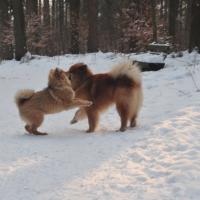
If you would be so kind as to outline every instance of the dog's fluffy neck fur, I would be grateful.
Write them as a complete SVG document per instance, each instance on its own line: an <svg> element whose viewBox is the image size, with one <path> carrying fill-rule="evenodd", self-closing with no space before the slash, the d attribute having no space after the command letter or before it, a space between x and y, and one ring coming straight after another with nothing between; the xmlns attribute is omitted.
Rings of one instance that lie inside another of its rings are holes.
<svg viewBox="0 0 200 200"><path fill-rule="evenodd" d="M66 96L74 94L73 93L72 88L66 85L67 86L62 86L60 87L48 85L48 87L46 88L50 95L56 102L60 103L64 101L66 97ZM60 93L62 90L62 94Z"/></svg>

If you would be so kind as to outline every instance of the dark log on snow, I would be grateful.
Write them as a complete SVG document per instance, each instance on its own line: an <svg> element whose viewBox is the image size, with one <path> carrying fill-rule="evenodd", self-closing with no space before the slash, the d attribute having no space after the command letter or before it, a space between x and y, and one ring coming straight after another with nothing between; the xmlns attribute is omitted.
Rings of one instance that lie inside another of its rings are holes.
<svg viewBox="0 0 200 200"><path fill-rule="evenodd" d="M142 72L147 71L157 71L164 68L165 64L166 63L153 63L143 62L137 61L137 62L139 65Z"/></svg>

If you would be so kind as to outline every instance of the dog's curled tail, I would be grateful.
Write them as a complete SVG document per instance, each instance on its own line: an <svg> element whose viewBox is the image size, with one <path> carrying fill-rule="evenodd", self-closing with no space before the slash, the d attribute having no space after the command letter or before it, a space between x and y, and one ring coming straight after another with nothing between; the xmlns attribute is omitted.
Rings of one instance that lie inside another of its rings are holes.
<svg viewBox="0 0 200 200"><path fill-rule="evenodd" d="M138 62L128 61L124 61L126 62L122 62L114 66L112 70L111 70L109 74L114 78L117 78L124 75L125 76L126 76L130 79L135 83L139 85L141 85L142 81L141 74L141 72L137 63Z"/></svg>
<svg viewBox="0 0 200 200"><path fill-rule="evenodd" d="M16 93L15 98L15 103L16 103L18 107L23 104L26 100L30 99L34 94L35 93L34 90L28 89L23 89L25 90L20 90Z"/></svg>
<svg viewBox="0 0 200 200"><path fill-rule="evenodd" d="M130 115L131 116L137 116L140 109L142 105L143 101L142 81L141 71L140 70L137 62L129 61L125 61L125 62L117 64L110 73L110 74L113 78L117 79L123 76L127 77L130 80L134 83L132 89L132 93L130 90L129 92L129 96L132 100L129 102L131 105L129 109Z"/></svg>

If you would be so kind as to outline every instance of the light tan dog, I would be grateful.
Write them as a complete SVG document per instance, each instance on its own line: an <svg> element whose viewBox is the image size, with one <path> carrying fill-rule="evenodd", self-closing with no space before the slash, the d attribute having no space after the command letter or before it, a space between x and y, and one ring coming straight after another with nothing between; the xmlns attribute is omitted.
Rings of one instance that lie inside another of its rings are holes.
<svg viewBox="0 0 200 200"><path fill-rule="evenodd" d="M71 86L71 83L63 70L57 68L51 70L49 74L48 81L48 87L43 90L36 92L32 90L21 90L16 94L15 99L22 120L26 122L25 128L29 133L37 135L44 135L48 134L37 131L38 127L42 124L45 114L51 114L56 113L76 107L89 107L92 103L91 101L83 100L75 98L75 93Z"/></svg>
<svg viewBox="0 0 200 200"><path fill-rule="evenodd" d="M98 124L100 113L105 110L111 105L115 103L116 104L116 108L121 119L121 124L120 131L125 131L127 128L127 124L130 120L130 126L135 128L136 124L136 119L139 113L143 100L142 83L141 74L139 69L137 63L133 63L126 61L128 62L121 63L114 67L113 70L107 73L99 74L93 74L86 64L80 63L71 66L68 72L65 72L71 81L72 87L76 92L76 96L82 99L88 100L93 102L92 106L85 108L79 109L76 113L71 123L75 123L82 119L86 117L88 118L89 126L88 132L94 132Z"/></svg>

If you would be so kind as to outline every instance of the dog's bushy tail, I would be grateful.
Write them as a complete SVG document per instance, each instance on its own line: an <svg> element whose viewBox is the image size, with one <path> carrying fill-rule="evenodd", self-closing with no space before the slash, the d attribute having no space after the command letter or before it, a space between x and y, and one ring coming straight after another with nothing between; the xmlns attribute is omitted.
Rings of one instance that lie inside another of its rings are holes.
<svg viewBox="0 0 200 200"><path fill-rule="evenodd" d="M133 82L132 92L130 92L130 97L132 98L131 102L130 111L129 111L131 116L137 116L140 109L142 105L143 101L142 81L142 78L140 69L137 62L129 61L125 61L125 62L117 64L110 72L110 74L113 78L118 79L119 77L119 80L121 76L125 76L126 77Z"/></svg>
<svg viewBox="0 0 200 200"><path fill-rule="evenodd" d="M132 61L124 61L126 62L122 62L114 66L112 70L111 70L109 74L114 78L117 78L121 76L126 76L130 79L135 83L139 85L141 85L142 81L141 74L141 72L137 63Z"/></svg>
<svg viewBox="0 0 200 200"><path fill-rule="evenodd" d="M18 107L23 104L26 100L30 99L34 94L35 93L34 90L28 89L23 89L25 90L20 90L16 93L15 97L15 101Z"/></svg>

